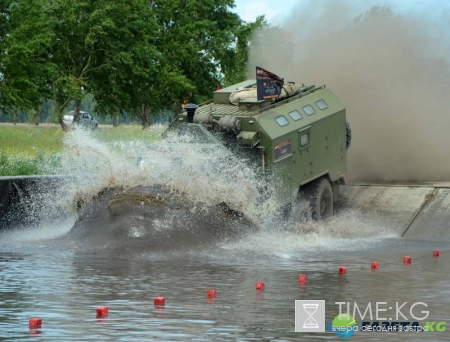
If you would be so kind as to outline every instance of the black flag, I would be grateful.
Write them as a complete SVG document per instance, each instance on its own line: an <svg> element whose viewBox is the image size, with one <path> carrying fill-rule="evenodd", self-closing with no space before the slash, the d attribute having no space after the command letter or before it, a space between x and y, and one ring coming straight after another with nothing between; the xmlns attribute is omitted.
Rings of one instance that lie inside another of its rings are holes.
<svg viewBox="0 0 450 342"><path fill-rule="evenodd" d="M281 93L284 83L284 79L266 70L256 66L257 93L257 98L259 102L266 99L274 98L278 98Z"/></svg>

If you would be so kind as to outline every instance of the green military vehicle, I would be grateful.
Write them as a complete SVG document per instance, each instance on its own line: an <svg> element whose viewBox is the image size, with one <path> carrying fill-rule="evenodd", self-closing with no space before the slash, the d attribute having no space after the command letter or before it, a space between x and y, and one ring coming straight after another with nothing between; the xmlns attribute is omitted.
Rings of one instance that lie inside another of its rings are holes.
<svg viewBox="0 0 450 342"><path fill-rule="evenodd" d="M333 93L324 86L285 84L281 87L277 84L266 84L262 100L258 100L257 80L249 80L214 92L213 101L202 105L187 104L169 127L168 132L197 134L210 141L216 141L225 146L234 153L245 153L251 155L262 176L262 184L269 181L281 206L289 206L298 198L306 200L310 205L312 219L325 219L333 214L334 203L339 197L339 184L343 184L347 169L347 149L350 143L351 135L350 128L346 121L346 110Z"/></svg>

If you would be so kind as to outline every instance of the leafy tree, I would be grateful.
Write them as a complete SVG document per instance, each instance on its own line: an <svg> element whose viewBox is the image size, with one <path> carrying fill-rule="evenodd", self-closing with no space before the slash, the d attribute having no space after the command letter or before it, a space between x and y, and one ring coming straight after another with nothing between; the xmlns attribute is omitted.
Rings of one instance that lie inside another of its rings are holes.
<svg viewBox="0 0 450 342"><path fill-rule="evenodd" d="M8 31L0 39L1 48L0 71L0 97L1 105L18 109L25 110L39 107L42 98L49 95L48 88L45 87L46 75L49 70L47 47L52 41L53 34L47 25L45 13L38 4L22 0L18 0L9 3L9 7L0 10L0 25ZM23 14L32 20L24 20Z"/></svg>
<svg viewBox="0 0 450 342"><path fill-rule="evenodd" d="M3 93L4 81L4 74L5 70L4 59L6 55L6 43L5 41L10 30L11 5L11 0L0 0L0 111L2 108L2 100L4 97Z"/></svg>
<svg viewBox="0 0 450 342"><path fill-rule="evenodd" d="M93 94L99 113L127 113L139 118L145 127L149 125L152 113L175 107L180 108L184 98L198 102L210 97L217 84L238 82L244 79L249 40L254 29L265 23L261 17L254 23L245 23L231 10L235 0L132 0L121 2L114 0L0 0L0 101L4 106L37 112L43 99L52 99L58 120L63 129L67 129L62 119L64 112L74 103L76 121L83 98L88 94Z"/></svg>
<svg viewBox="0 0 450 342"><path fill-rule="evenodd" d="M234 5L234 0L154 0L152 3L160 29L159 37L157 42L159 51L164 55L166 65L173 71L185 76L188 83L194 87L193 91L184 95L193 101L202 101L210 97L211 91L215 89L217 85L223 82L229 83L242 80L245 75L245 66L248 54L248 44L253 30L265 22L262 16L254 23L247 24L235 13L230 10Z"/></svg>
<svg viewBox="0 0 450 342"><path fill-rule="evenodd" d="M142 122L144 128L150 125L150 117L153 112L165 107L164 102L167 96L165 93L167 88L174 89L179 82L184 85L182 76L169 71L164 64L164 57L157 49L155 43L159 29L155 20L155 15L153 10L146 1L138 0L133 0L105 10L104 18L117 18L117 21L110 21L109 30L104 38L108 48L103 49L103 65L92 74L91 90L96 98L100 111L108 112L128 112L139 118ZM127 18L122 14L127 12Z"/></svg>

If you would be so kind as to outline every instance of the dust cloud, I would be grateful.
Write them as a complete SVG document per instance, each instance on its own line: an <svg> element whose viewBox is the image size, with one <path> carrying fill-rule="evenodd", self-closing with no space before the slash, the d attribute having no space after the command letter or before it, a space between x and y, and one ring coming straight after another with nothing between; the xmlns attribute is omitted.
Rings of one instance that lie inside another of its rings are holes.
<svg viewBox="0 0 450 342"><path fill-rule="evenodd" d="M429 5L435 15L421 14L410 12L399 14L386 4L369 8L359 15L355 15L357 2L345 1L311 0L298 6L282 24L257 33L253 39L248 64L249 76L254 78L254 67L258 65L271 71L290 81L305 83L326 84L338 97L347 109L347 118L352 127L353 138L348 157L348 180L355 182L407 182L450 181L450 76L449 55L445 56L445 51L450 51L450 36L442 18L450 18L450 7L437 1Z"/></svg>

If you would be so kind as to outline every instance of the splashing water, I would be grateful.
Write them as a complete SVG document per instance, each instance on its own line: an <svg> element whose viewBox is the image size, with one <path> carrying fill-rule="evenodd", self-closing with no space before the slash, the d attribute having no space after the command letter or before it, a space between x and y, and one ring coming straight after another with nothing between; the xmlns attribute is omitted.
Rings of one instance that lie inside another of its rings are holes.
<svg viewBox="0 0 450 342"><path fill-rule="evenodd" d="M49 227L54 227L58 222L65 227L72 226L77 214L76 210L80 200L88 208L98 195L108 189L120 188L124 190L136 187L163 185L173 193L182 194L184 200L192 204L194 210L209 210L212 206L224 203L231 209L241 212L259 227L259 231L249 234L244 238L231 242L221 242L220 246L225 249L247 251L262 250L281 255L301 249L322 248L335 250L350 248L360 248L371 241L393 236L382 222L364 217L358 212L341 212L332 220L325 222L316 222L299 218L295 209L287 220L279 214L279 203L275 197L263 198L258 190L260 183L256 171L249 168L246 160L233 157L230 152L221 146L189 142L185 137L170 138L150 143L140 140L107 143L97 140L89 131L75 130L66 135L64 143L65 147L60 156L60 166L47 172L63 175L70 175L58 182L58 187L50 192L42 191L34 195L30 204L32 216L40 224L40 234L33 234L33 237L50 238ZM161 222L155 217L153 224L159 230L166 230L176 223L169 218ZM142 234L139 226L129 227L138 239ZM68 228L54 230L55 236L63 234ZM159 132L163 131L165 127L159 127Z"/></svg>

